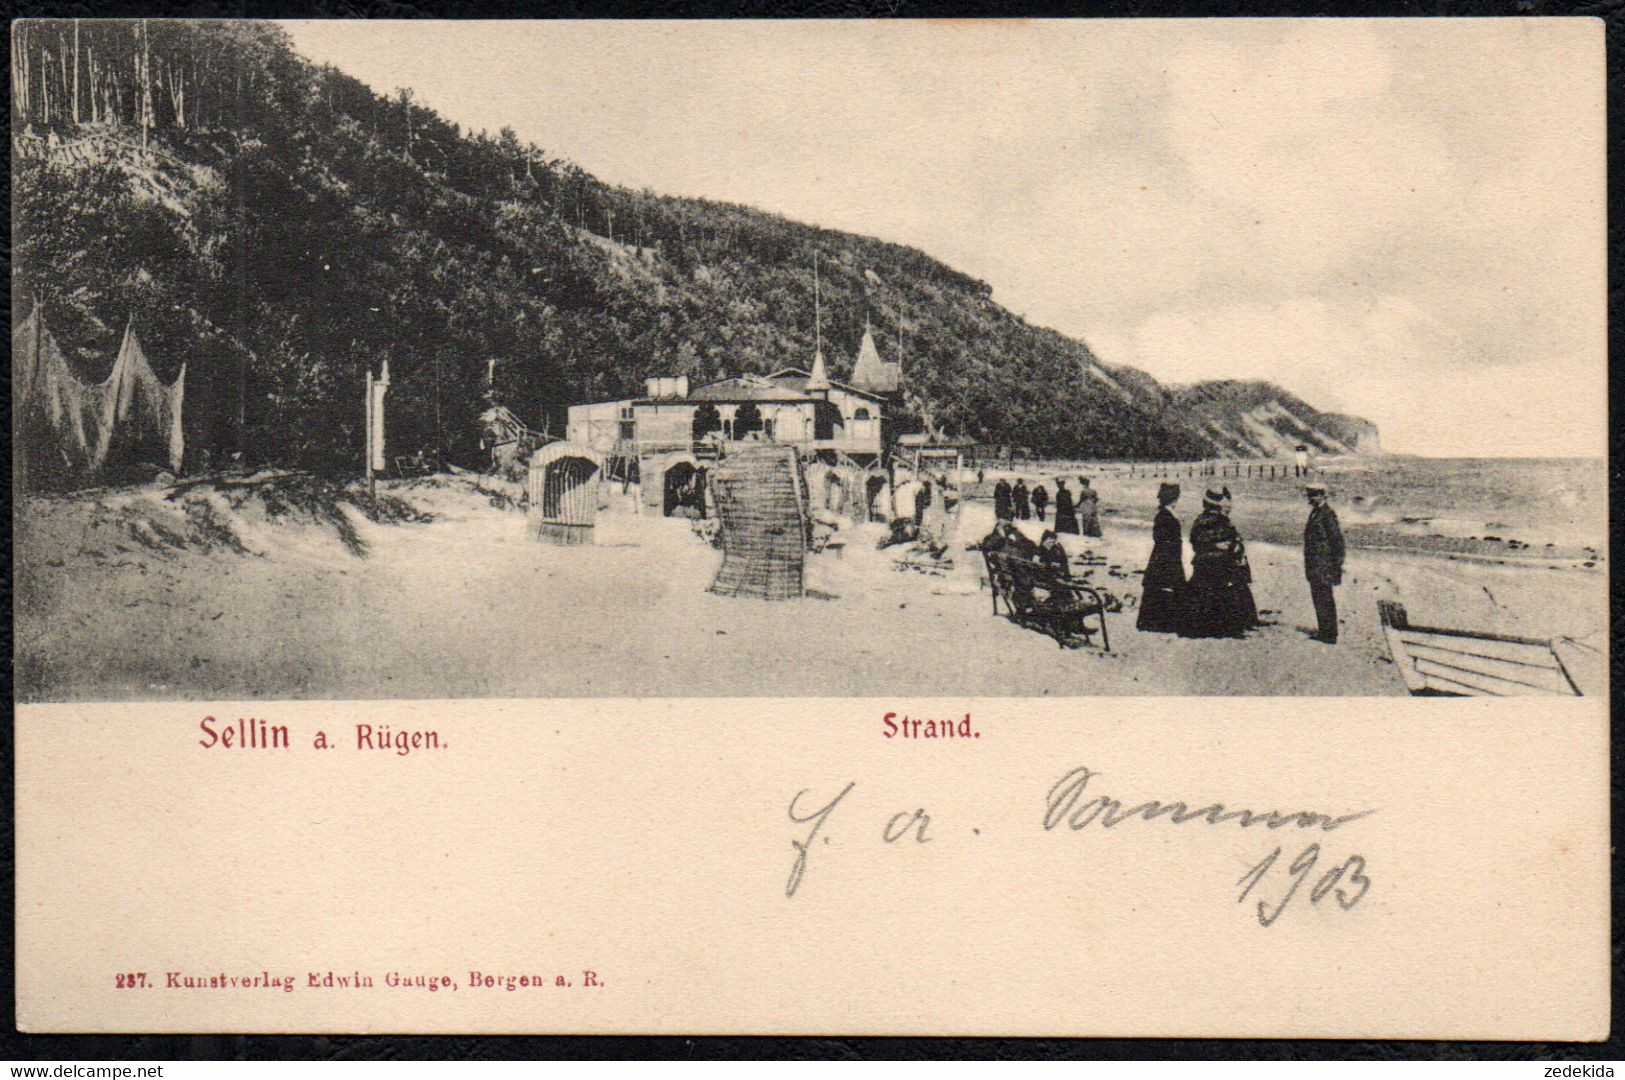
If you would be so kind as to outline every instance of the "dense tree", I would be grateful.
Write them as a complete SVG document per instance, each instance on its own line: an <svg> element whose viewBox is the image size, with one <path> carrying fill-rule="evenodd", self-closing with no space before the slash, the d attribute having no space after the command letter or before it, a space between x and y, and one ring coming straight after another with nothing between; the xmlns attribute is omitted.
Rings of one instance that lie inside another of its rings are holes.
<svg viewBox="0 0 1625 1080"><path fill-rule="evenodd" d="M487 387L530 424L560 429L567 404L634 394L648 375L685 373L694 381L810 363L814 345L813 256L821 262L824 346L837 378L849 370L866 317L889 359L901 353L908 389L904 421L1050 453L1179 457L1202 453L1209 444L1171 415L1156 383L1126 377L1111 387L1088 373L1102 370L1083 344L1031 326L992 303L988 286L909 248L794 223L750 208L612 187L503 131L466 133L402 91L384 98L345 74L300 60L278 27L253 21L67 20L19 21L12 36L15 319L37 298L70 359L89 379L106 373L126 320L133 320L162 374L188 363L187 443L212 454L353 471L360 459L360 386L386 359L391 366L390 443L455 460L477 460L477 418Z"/></svg>

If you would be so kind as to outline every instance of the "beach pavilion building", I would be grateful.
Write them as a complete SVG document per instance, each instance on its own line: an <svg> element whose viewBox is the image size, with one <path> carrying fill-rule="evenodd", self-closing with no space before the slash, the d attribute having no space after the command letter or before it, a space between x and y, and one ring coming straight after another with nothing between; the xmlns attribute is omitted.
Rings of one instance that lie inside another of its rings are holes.
<svg viewBox="0 0 1625 1080"><path fill-rule="evenodd" d="M881 362L866 328L852 383L830 379L822 352L816 354L811 371L790 366L768 375L743 374L691 389L687 376L648 378L641 397L569 406L566 438L608 456L648 456L695 450L695 414L706 405L716 410L721 424L716 436L724 444L748 440L770 441L794 446L807 459L845 457L862 464L877 464L883 451L882 426L884 411L901 381L896 365Z"/></svg>
<svg viewBox="0 0 1625 1080"><path fill-rule="evenodd" d="M648 378L643 396L569 406L566 439L602 454L611 475L632 476L633 463L649 505L669 504L709 458L727 455L729 444L761 441L793 446L803 459L848 471L878 472L885 450L885 410L897 400L901 383L900 364L883 362L866 326L850 383L830 378L822 351L815 353L811 371L793 366L766 375L742 374L693 388L686 376ZM696 416L705 408L715 410L717 429L702 439L695 439Z"/></svg>

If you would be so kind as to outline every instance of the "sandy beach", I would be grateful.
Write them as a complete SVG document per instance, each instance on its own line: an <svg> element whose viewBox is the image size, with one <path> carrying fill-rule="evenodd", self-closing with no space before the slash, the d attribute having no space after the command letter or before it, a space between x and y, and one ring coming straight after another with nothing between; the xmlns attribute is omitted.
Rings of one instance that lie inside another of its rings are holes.
<svg viewBox="0 0 1625 1080"><path fill-rule="evenodd" d="M1125 603L1110 619L1111 650L1063 648L992 613L978 553L964 549L992 526L991 504L970 498L961 505L946 567L896 548L876 550L879 525L843 529L844 547L809 556L806 599L777 603L721 597L706 592L721 556L683 520L637 514L629 497L610 493L593 546L552 547L528 536L523 515L462 477L390 482L381 489L428 520L378 523L346 510L350 543L330 523L261 513L252 501L233 509L205 484L174 500L161 487L130 488L24 501L17 523L17 687L21 700L735 696L969 697L1130 695L1399 695L1406 692L1380 638L1376 599L1401 598L1417 622L1554 637L1583 692L1605 692L1606 570L1569 561L1491 560L1406 552L1352 550L1339 601L1344 640L1331 648L1306 637L1314 618L1296 547L1251 540L1257 602L1271 624L1243 640L1195 641L1135 631L1134 616L1150 532L1121 513L1108 516L1103 540L1068 539L1070 550L1106 558L1092 576Z"/></svg>

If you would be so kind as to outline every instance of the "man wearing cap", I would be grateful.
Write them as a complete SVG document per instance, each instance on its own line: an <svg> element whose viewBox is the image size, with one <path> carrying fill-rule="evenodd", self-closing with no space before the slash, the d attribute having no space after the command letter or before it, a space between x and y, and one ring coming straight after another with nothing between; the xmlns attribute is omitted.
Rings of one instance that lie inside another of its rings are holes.
<svg viewBox="0 0 1625 1080"><path fill-rule="evenodd" d="M1319 485L1309 485L1304 489L1311 508L1304 535L1304 555L1305 569L1318 624L1317 640L1333 645L1338 639L1337 613L1333 588L1341 583L1345 549L1337 516L1328 504L1326 488Z"/></svg>

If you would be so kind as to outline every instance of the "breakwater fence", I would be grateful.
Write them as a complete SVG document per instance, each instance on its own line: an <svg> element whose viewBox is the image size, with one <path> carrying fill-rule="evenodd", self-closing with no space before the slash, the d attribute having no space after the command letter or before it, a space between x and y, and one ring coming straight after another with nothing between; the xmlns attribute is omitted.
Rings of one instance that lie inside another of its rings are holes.
<svg viewBox="0 0 1625 1080"><path fill-rule="evenodd" d="M1241 459L1186 461L1103 461L1044 459L1035 459L1008 462L984 461L981 467L989 483L997 475L1041 474L1111 476L1135 479L1224 479L1301 480L1321 473L1321 466L1312 459L1306 464L1282 459Z"/></svg>

